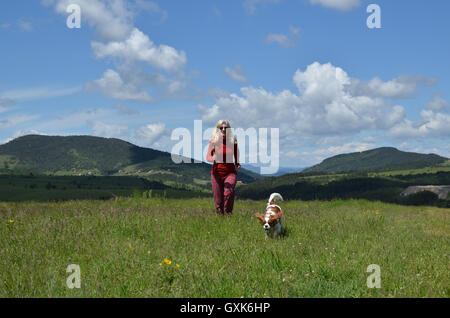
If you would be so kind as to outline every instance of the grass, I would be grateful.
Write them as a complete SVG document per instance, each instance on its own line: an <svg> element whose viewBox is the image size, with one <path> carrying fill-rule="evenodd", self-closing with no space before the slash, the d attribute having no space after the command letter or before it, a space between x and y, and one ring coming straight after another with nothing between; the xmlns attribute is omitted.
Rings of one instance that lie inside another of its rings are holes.
<svg viewBox="0 0 450 318"><path fill-rule="evenodd" d="M0 297L449 297L450 210L431 207L409 207L362 200L307 201L284 201L282 205L286 214L283 238L265 240L263 230L252 214L265 208L264 201L236 200L233 217L229 218L217 216L213 213L212 199L142 199L118 198L110 201L69 201L54 203L25 202L19 203L0 203ZM81 289L69 289L66 285L68 264L79 264L81 269ZM365 285L369 274L365 271L371 263L381 267L381 288L370 289Z"/></svg>
<svg viewBox="0 0 450 318"><path fill-rule="evenodd" d="M370 172L367 174L371 177L379 177L400 176L410 175L427 174L433 174L439 172L446 172L450 171L450 166L449 161L439 166L421 168L419 169L397 170L392 171L374 172Z"/></svg>
<svg viewBox="0 0 450 318"><path fill-rule="evenodd" d="M135 191L145 192L153 188L153 195L160 196L165 190L169 198L203 197L209 196L210 192L200 187L168 181L164 184L143 178L124 176L64 176L0 175L0 201L16 202L19 201L60 201L80 199L83 200L107 200L116 196L133 196Z"/></svg>

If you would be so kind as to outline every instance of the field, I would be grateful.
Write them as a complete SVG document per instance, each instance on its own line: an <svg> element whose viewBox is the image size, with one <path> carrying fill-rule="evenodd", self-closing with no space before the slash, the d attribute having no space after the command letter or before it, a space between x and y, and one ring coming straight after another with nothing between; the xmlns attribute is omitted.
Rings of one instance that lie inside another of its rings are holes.
<svg viewBox="0 0 450 318"><path fill-rule="evenodd" d="M112 200L84 200L53 203L39 202L0 202L0 297L450 297L449 261L450 241L450 209L403 206L363 200L301 201L286 201L281 204L286 212L284 235L279 239L264 239L263 229L251 214L264 211L265 201L236 200L234 213L231 219L214 215L212 199L119 198ZM81 271L81 288L69 289L66 284L68 264L79 264ZM372 264L379 264L381 272L381 288L368 288L366 284L368 276L367 267Z"/></svg>
<svg viewBox="0 0 450 318"><path fill-rule="evenodd" d="M60 201L81 199L100 200L105 200L119 196L148 196L150 189L153 196L172 198L201 197L209 196L210 192L203 188L187 184L181 184L169 181L162 182L134 176L67 176L25 175L0 175L0 201Z"/></svg>
<svg viewBox="0 0 450 318"><path fill-rule="evenodd" d="M354 172L346 174L322 174L310 175L301 173L284 175L276 178L270 177L264 178L237 189L238 195L242 198L257 200L261 200L267 197L267 193L276 192L283 193L284 199L311 201L309 200L362 199L373 201L380 201L393 204L412 205L420 206L424 205L445 208L450 208L450 198L439 198L437 194L427 191L423 191L403 197L401 193L410 186L423 185L450 185L450 171L444 171L426 172L410 170L402 174L388 175L389 172L379 172L379 176L366 172Z"/></svg>

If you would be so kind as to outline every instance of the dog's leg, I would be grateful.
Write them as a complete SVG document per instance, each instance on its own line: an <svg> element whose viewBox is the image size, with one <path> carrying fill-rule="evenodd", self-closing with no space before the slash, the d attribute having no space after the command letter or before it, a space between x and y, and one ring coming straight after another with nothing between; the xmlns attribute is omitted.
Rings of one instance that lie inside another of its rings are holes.
<svg viewBox="0 0 450 318"><path fill-rule="evenodd" d="M282 227L280 223L277 223L274 228L274 233L273 231L274 237L274 238L276 237L277 238L281 236L281 233Z"/></svg>

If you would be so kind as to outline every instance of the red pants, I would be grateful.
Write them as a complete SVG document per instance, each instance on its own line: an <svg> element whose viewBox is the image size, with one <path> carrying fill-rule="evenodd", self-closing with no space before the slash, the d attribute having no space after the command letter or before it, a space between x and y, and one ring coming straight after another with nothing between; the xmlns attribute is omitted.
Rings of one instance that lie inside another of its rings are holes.
<svg viewBox="0 0 450 318"><path fill-rule="evenodd" d="M231 214L233 209L234 201L235 187L237 179L237 173L230 173L223 177L217 174L211 173L211 178L212 188L215 205L216 210L223 214L225 210L225 212Z"/></svg>

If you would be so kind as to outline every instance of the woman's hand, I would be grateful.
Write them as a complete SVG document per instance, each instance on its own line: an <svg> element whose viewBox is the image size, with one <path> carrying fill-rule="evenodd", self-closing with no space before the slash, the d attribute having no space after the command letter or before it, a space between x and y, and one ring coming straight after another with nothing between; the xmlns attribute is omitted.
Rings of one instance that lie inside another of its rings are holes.
<svg viewBox="0 0 450 318"><path fill-rule="evenodd" d="M215 147L214 146L212 143L213 142L210 142L208 150L206 155L206 160L209 162L213 162L214 160Z"/></svg>

